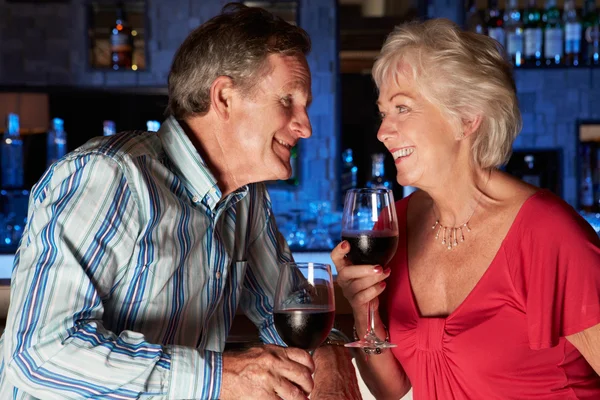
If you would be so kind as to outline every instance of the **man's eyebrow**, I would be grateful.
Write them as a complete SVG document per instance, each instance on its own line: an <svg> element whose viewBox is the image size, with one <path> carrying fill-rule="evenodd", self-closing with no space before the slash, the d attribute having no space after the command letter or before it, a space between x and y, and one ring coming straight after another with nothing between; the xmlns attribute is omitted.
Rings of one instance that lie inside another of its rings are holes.
<svg viewBox="0 0 600 400"><path fill-rule="evenodd" d="M294 81L284 86L284 90L288 90L291 91L296 90L303 93L307 98L307 107L312 103L313 97L312 99L312 94L310 88L307 91L306 88L305 83L304 83L300 81Z"/></svg>

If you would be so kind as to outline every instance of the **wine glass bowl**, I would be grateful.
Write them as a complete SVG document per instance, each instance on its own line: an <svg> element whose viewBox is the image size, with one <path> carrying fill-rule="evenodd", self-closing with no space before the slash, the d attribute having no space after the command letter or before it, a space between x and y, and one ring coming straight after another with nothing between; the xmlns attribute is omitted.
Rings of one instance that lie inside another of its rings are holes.
<svg viewBox="0 0 600 400"><path fill-rule="evenodd" d="M274 313L274 321L277 332L286 345L303 349L312 353L327 337L333 326L335 315L335 305L333 283L330 265L318 263L303 263L289 262L281 265L275 296Z"/></svg>
<svg viewBox="0 0 600 400"><path fill-rule="evenodd" d="M345 199L342 221L342 240L347 240L351 248L346 256L353 265L386 265L393 257L396 251L398 242L398 223L393 194L389 189L376 188L348 189ZM374 312L369 302L368 330L365 336L361 340L347 344L346 347L354 347L380 349L395 347L395 345L377 337L374 331Z"/></svg>

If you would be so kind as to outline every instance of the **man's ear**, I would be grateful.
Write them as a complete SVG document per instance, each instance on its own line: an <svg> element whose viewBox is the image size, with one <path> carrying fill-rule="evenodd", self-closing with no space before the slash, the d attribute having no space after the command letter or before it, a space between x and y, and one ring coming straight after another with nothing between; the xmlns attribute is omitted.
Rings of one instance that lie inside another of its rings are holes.
<svg viewBox="0 0 600 400"><path fill-rule="evenodd" d="M211 106L218 117L223 120L228 120L231 113L232 101L234 87L232 79L226 76L218 76L213 82L210 88L210 94Z"/></svg>
<svg viewBox="0 0 600 400"><path fill-rule="evenodd" d="M460 138L462 139L468 137L477 131L482 123L482 119L481 115L475 115L468 118L462 118L462 132Z"/></svg>

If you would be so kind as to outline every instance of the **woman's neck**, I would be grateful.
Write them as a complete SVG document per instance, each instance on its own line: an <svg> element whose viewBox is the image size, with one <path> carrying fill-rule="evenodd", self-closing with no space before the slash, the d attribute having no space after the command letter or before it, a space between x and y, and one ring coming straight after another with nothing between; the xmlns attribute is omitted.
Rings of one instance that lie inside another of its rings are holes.
<svg viewBox="0 0 600 400"><path fill-rule="evenodd" d="M460 178L449 181L445 180L442 186L432 190L426 190L432 200L431 211L432 209L432 219L442 225L449 227L459 227L470 221L471 217L475 214L486 194L486 190L489 182L493 178L494 170L477 168L473 170L467 177L455 174L453 175Z"/></svg>

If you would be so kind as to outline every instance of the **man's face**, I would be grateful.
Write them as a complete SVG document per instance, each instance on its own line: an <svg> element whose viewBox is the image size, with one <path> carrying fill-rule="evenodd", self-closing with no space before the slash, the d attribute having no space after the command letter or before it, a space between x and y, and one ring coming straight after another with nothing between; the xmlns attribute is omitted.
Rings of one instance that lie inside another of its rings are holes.
<svg viewBox="0 0 600 400"><path fill-rule="evenodd" d="M252 89L249 95L236 90L233 97L228 136L222 143L226 146L225 153L230 155L232 170L244 176L236 178L249 182L255 182L289 178L291 174L290 155L291 150L301 138L307 138L311 136L312 131L307 112L307 108L311 100L311 78L307 62L303 56L270 55L267 60L268 66L266 74Z"/></svg>

